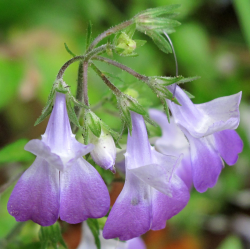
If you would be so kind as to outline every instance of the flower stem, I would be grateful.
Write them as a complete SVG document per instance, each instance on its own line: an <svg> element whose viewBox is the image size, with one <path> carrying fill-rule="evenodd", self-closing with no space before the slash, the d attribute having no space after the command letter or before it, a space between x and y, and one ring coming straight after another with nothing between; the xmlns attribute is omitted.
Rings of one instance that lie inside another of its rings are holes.
<svg viewBox="0 0 250 249"><path fill-rule="evenodd" d="M132 24L133 24L134 20L129 20L127 21L126 21L107 30L95 38L93 42L90 45L87 51L88 52L92 50L101 40L112 34L116 33L116 32L121 30Z"/></svg>
<svg viewBox="0 0 250 249"><path fill-rule="evenodd" d="M115 86L115 85L111 83L105 75L92 63L94 62L91 62L91 66L93 70L97 73L97 75L101 77L105 84L113 91L116 96L121 96L122 94L122 92L116 87Z"/></svg>
<svg viewBox="0 0 250 249"><path fill-rule="evenodd" d="M138 73L132 69L120 63L115 61L108 58L103 57L99 56L95 56L91 59L102 61L117 67L127 72L135 77L141 81L142 81L148 84L149 80L149 77L142 75Z"/></svg>
<svg viewBox="0 0 250 249"><path fill-rule="evenodd" d="M83 66L83 80L82 82L83 86L82 88L83 92L82 92L85 105L88 106L89 106L88 93L88 61L85 61L84 59Z"/></svg>
<svg viewBox="0 0 250 249"><path fill-rule="evenodd" d="M58 80L62 79L66 69L73 63L80 60L85 61L85 60L88 61L93 56L100 53L105 51L107 45L103 45L101 46L96 48L84 55L76 56L69 60L65 63L64 64L59 71L56 79Z"/></svg>

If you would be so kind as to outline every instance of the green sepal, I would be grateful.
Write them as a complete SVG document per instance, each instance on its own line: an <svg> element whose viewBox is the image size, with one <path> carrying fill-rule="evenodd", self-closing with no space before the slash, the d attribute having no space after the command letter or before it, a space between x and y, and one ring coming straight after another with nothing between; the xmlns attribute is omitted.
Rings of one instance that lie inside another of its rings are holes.
<svg viewBox="0 0 250 249"><path fill-rule="evenodd" d="M151 37L154 42L160 50L167 54L170 53L172 53L172 49L169 43L159 32L152 30L148 31L146 31L146 34Z"/></svg>
<svg viewBox="0 0 250 249"><path fill-rule="evenodd" d="M52 88L48 97L47 103L46 104L42 111L41 115L39 116L34 125L35 126L42 122L52 111L54 102L55 92L56 94L56 89L57 85L55 84L53 84Z"/></svg>
<svg viewBox="0 0 250 249"><path fill-rule="evenodd" d="M77 56L69 49L69 48L65 42L64 44L65 48L68 53L73 57Z"/></svg>
<svg viewBox="0 0 250 249"><path fill-rule="evenodd" d="M155 8L145 9L147 10L143 11L136 15L136 17L140 16L141 17L150 17L152 18L163 15L167 17L169 17L173 15L174 11L180 7L182 5L178 4L171 4L173 5L168 5Z"/></svg>
<svg viewBox="0 0 250 249"><path fill-rule="evenodd" d="M134 40L136 43L136 48L140 47L146 44L148 42L145 40Z"/></svg>
<svg viewBox="0 0 250 249"><path fill-rule="evenodd" d="M113 57L113 47L111 43L110 38L107 43L106 52L109 57Z"/></svg>
<svg viewBox="0 0 250 249"><path fill-rule="evenodd" d="M65 94L69 92L69 89L67 89L71 86L68 86L65 82L61 81L59 81L54 84L58 85L56 87L56 91L61 93Z"/></svg>
<svg viewBox="0 0 250 249"><path fill-rule="evenodd" d="M165 99L161 100L161 102L164 108L164 112L166 113L169 124L170 122L170 116L169 109L167 103Z"/></svg>
<svg viewBox="0 0 250 249"><path fill-rule="evenodd" d="M89 46L91 41L92 31L92 25L91 21L89 21L87 29L86 44L86 48L87 50Z"/></svg>
<svg viewBox="0 0 250 249"><path fill-rule="evenodd" d="M128 36L128 37L132 39L133 36L136 30L136 23L134 23L130 25L124 29L123 28L123 32L125 32Z"/></svg>
<svg viewBox="0 0 250 249"><path fill-rule="evenodd" d="M97 220L97 219L88 218L87 220L87 224L89 227L93 235L95 242L95 246L96 244L97 249L101 249L101 245L99 237L100 232L99 231L99 224Z"/></svg>
<svg viewBox="0 0 250 249"><path fill-rule="evenodd" d="M99 117L94 113L92 111L88 110L87 112L86 110L85 117L85 126L90 129L95 136L99 138L101 134L101 121Z"/></svg>
<svg viewBox="0 0 250 249"><path fill-rule="evenodd" d="M122 119L129 130L130 134L132 133L132 122L130 112L131 111L135 112L143 116L145 120L146 121L151 124L155 126L156 124L155 122L150 119L148 114L146 110L141 106L137 100L126 94L122 94L122 96L117 96L117 101L118 107L120 111L121 119Z"/></svg>
<svg viewBox="0 0 250 249"><path fill-rule="evenodd" d="M196 97L189 92L183 89L182 89L190 99L194 98Z"/></svg>
<svg viewBox="0 0 250 249"><path fill-rule="evenodd" d="M81 126L80 125L74 109L71 104L70 99L66 97L66 105L69 118L69 120L79 128L81 129Z"/></svg>
<svg viewBox="0 0 250 249"><path fill-rule="evenodd" d="M60 243L63 247L67 249L67 246L64 241L62 236L60 227L58 222L57 221L54 225L45 227L41 226L39 233L39 238L41 242L41 249L46 249L50 246L51 246L55 249L59 248L58 247L58 243Z"/></svg>
<svg viewBox="0 0 250 249"><path fill-rule="evenodd" d="M157 83L162 84L160 85L168 86L176 83L177 84L185 83L193 81L200 78L199 76L191 77L184 78L183 76L173 77L160 77L156 76L158 77L152 77L151 76L152 80L157 81Z"/></svg>

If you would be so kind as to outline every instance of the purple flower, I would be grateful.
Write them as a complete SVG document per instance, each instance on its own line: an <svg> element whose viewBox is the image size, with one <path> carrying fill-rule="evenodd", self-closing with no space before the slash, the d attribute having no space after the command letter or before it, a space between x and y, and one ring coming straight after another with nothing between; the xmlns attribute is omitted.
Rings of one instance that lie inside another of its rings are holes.
<svg viewBox="0 0 250 249"><path fill-rule="evenodd" d="M101 230L99 236L101 247L101 249L146 249L146 247L143 241L140 237L134 238L130 240L126 241L121 241L113 239L109 239L109 240L104 239L102 235L102 231ZM82 226L82 238L80 243L77 249L96 249L96 247L94 237L86 222L84 222Z"/></svg>
<svg viewBox="0 0 250 249"><path fill-rule="evenodd" d="M88 153L93 149L93 145L84 145L76 141L75 137L72 133L66 107L65 94L57 93L53 110L51 115L44 135L42 135L42 140L32 140L26 144L25 149L31 152L37 156L33 164L26 170L17 183L10 197L7 208L10 214L15 217L17 221L24 221L31 220L43 226L49 226L56 222L59 216L63 220L69 223L78 223L89 218L99 218L103 216L108 212L110 203L109 193L105 184L98 173L82 156Z"/></svg>
<svg viewBox="0 0 250 249"><path fill-rule="evenodd" d="M127 150L125 154L126 176L125 184L123 189L116 201L111 211L104 227L103 234L104 238L108 239L117 237L122 240L128 240L146 233L149 229L156 230L162 229L166 226L166 221L179 212L185 207L189 199L189 192L187 187L183 181L179 178L175 172L177 166L179 162L175 156L167 156L159 153L150 146L144 121L141 115L131 112L132 122L132 137L128 133Z"/></svg>
<svg viewBox="0 0 250 249"><path fill-rule="evenodd" d="M167 155L171 155L178 156L183 153L183 157L181 161L180 165L176 170L177 175L184 181L190 190L192 186L192 174L191 163L190 158L189 145L188 141L181 130L175 123L172 117L169 124L166 114L161 111L154 109L149 109L149 114L151 119L158 123L162 130L162 137L158 138L155 142L155 149L161 153Z"/></svg>
<svg viewBox="0 0 250 249"><path fill-rule="evenodd" d="M195 187L199 192L203 192L215 185L223 166L223 162L221 159L222 157L229 166L235 164L238 158L238 153L242 152L243 145L242 141L237 133L234 131L238 126L240 118L239 107L241 96L241 92L234 95L219 98L203 104L194 104L180 87L177 87L176 92L176 97L181 105L177 105L167 99L167 101L173 116L176 123L181 129L189 141L193 176L193 182ZM174 87L168 87L171 92Z"/></svg>

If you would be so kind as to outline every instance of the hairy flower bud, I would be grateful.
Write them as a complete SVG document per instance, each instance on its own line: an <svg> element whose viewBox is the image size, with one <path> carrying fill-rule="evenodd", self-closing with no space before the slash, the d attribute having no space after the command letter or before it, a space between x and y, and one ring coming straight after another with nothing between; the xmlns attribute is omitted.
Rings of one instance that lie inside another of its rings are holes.
<svg viewBox="0 0 250 249"><path fill-rule="evenodd" d="M94 144L95 146L93 150L91 151L91 155L96 164L97 164L101 167L107 170L109 169L114 173L115 173L115 169L114 167L116 155L116 147L113 138L110 134L106 129L102 127L101 132L100 138L96 137L91 131L90 134L89 139L90 143Z"/></svg>

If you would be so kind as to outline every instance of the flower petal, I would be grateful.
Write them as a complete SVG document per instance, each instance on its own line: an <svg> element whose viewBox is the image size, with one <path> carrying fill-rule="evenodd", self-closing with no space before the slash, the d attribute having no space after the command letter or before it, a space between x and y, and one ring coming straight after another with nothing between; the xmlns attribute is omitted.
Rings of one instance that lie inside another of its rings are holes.
<svg viewBox="0 0 250 249"><path fill-rule="evenodd" d="M167 196L156 190L152 189L152 197L153 195L152 204L153 219L151 229L154 230L158 230L163 229L166 225L166 221L172 217L180 212L187 204L189 200L190 196L189 191L187 187L183 181L176 175L174 174L172 178L171 179L171 185L170 187L172 191L172 197Z"/></svg>
<svg viewBox="0 0 250 249"><path fill-rule="evenodd" d="M198 139L193 137L186 131L184 131L190 143L191 162L192 164L193 180L194 186L198 192L205 192L209 188L213 187L216 183L223 167L223 162L220 157L217 151L216 152L213 145L214 141L213 135Z"/></svg>
<svg viewBox="0 0 250 249"><path fill-rule="evenodd" d="M217 132L227 129L235 129L238 127L240 115L239 114L239 106L241 98L242 92L229 96L218 98L209 102L202 104L193 104L186 94L181 88L177 86L176 93L176 97L179 102L182 105L180 106L168 100L168 103L176 123L181 126L188 130L191 135L197 138L210 135ZM171 91L174 88L171 86L167 88Z"/></svg>
<svg viewBox="0 0 250 249"><path fill-rule="evenodd" d="M178 161L176 157L172 156L167 156L159 153L153 150L152 151L155 163L131 169L128 170L135 175L147 184L161 192L171 197L170 179L172 175L174 168L178 163L179 165L180 160Z"/></svg>
<svg viewBox="0 0 250 249"><path fill-rule="evenodd" d="M145 165L152 164L153 162L151 150L151 147L148 140L148 136L144 120L142 116L138 114L131 111L132 123L133 130L132 131L132 135L131 137L129 133L128 135L127 144L127 151L125 155L126 157L126 164L129 169L134 168Z"/></svg>
<svg viewBox="0 0 250 249"><path fill-rule="evenodd" d="M126 181L122 191L118 197L109 215L103 230L103 237L106 239L115 238L117 237L121 240L128 240L141 235L145 233L150 229L151 219L151 204L150 187L127 170L126 175Z"/></svg>
<svg viewBox="0 0 250 249"><path fill-rule="evenodd" d="M59 171L55 168L50 166L43 158L37 157L33 164L26 170L17 183L10 197L7 207L10 214L15 217L17 221L23 221L32 220L37 223L43 226L49 226L55 223L58 218L59 214Z"/></svg>
<svg viewBox="0 0 250 249"><path fill-rule="evenodd" d="M238 153L241 153L243 148L243 143L240 137L235 130L225 130L215 133L214 134L216 147L222 157L228 165L232 165L235 164L238 159Z"/></svg>
<svg viewBox="0 0 250 249"><path fill-rule="evenodd" d="M60 157L57 155L51 152L51 151L50 147L40 140L36 139L32 140L31 140L25 145L24 149L32 153L37 156L42 158L48 162L51 166L55 167L59 170L63 170L64 166L62 161Z"/></svg>
<svg viewBox="0 0 250 249"><path fill-rule="evenodd" d="M146 249L146 246L143 240L139 237L138 237L127 241L127 249Z"/></svg>
<svg viewBox="0 0 250 249"><path fill-rule="evenodd" d="M64 172L60 172L60 181L61 187L60 198L60 218L65 221L72 224L79 223L89 218L100 218L104 216L108 212L110 204L110 199L108 191L106 186L101 177L94 167L82 158L79 158L78 160L70 162Z"/></svg>
<svg viewBox="0 0 250 249"><path fill-rule="evenodd" d="M192 167L191 163L190 154L187 155L182 158L184 159L182 159L179 167L177 167L175 172L182 180L185 183L189 190L191 190L193 184L192 173Z"/></svg>

